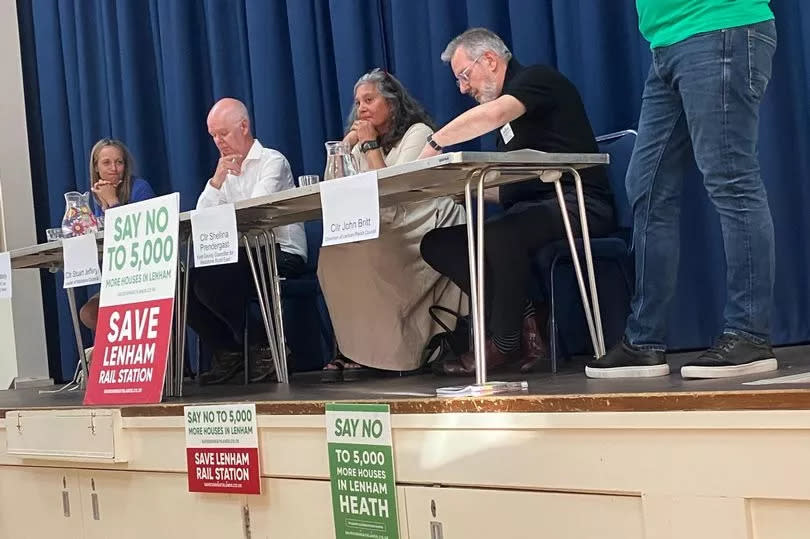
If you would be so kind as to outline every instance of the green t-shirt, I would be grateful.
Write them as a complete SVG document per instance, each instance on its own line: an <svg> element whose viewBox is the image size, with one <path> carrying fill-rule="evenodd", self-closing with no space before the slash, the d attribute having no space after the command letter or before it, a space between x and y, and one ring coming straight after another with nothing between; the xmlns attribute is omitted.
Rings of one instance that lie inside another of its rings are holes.
<svg viewBox="0 0 810 539"><path fill-rule="evenodd" d="M642 34L651 44L651 48L666 46L679 42L700 33L752 24L772 19L774 15L769 6L770 0L635 0L639 17L639 27Z"/></svg>

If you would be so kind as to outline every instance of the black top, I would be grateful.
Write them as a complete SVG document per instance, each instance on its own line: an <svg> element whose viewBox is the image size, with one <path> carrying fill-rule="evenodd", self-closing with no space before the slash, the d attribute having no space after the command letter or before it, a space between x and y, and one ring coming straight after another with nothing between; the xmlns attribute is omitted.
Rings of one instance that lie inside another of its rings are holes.
<svg viewBox="0 0 810 539"><path fill-rule="evenodd" d="M509 123L514 137L506 144L501 131L497 136L497 151L532 149L552 153L599 153L598 147L580 95L574 84L562 74L550 66L538 65L523 67L514 58L508 64L502 95L515 96L526 108L526 113ZM507 208L518 202L545 199L556 196L553 185L535 180L529 180L499 187L501 203ZM609 184L604 167L594 167L580 171L585 195L606 199L612 201ZM564 182L565 190L573 188L572 182Z"/></svg>

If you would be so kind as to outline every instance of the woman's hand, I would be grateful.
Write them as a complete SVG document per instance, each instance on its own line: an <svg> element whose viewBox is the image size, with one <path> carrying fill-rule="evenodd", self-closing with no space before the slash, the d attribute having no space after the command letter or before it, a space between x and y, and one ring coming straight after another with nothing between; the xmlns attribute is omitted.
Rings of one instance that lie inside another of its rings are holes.
<svg viewBox="0 0 810 539"><path fill-rule="evenodd" d="M356 130L352 129L346 135L343 140L344 143L347 143L350 149L354 147L358 142L358 135Z"/></svg>
<svg viewBox="0 0 810 539"><path fill-rule="evenodd" d="M358 142L376 141L379 135L374 126L368 120L356 120L352 126L352 131L357 132Z"/></svg>
<svg viewBox="0 0 810 539"><path fill-rule="evenodd" d="M106 210L107 208L117 206L119 203L117 192L117 184L115 184L106 180L99 180L90 188L99 202L102 208Z"/></svg>

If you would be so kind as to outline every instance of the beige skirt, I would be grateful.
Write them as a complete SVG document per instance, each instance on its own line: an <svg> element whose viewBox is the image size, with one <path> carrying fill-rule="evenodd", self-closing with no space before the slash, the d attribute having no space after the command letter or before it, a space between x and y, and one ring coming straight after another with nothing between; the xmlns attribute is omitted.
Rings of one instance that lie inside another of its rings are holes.
<svg viewBox="0 0 810 539"><path fill-rule="evenodd" d="M441 330L429 316L428 309L434 303L467 314L467 299L457 286L431 268L420 256L420 242L426 233L436 228L458 225L465 222L464 208L448 197L429 201L405 204L380 210L380 237L375 240L320 248L318 275L334 328L338 346L342 354L360 364L379 369L402 371L420 368L423 349L430 337Z"/></svg>

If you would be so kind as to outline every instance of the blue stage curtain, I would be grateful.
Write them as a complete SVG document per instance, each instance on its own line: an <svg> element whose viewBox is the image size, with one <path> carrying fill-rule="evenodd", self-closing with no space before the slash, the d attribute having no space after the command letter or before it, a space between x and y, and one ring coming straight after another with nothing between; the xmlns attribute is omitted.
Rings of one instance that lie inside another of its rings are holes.
<svg viewBox="0 0 810 539"><path fill-rule="evenodd" d="M578 85L598 134L636 126L642 88L650 57L647 43L638 34L634 0L175 0L18 1L37 222L41 240L47 227L57 225L64 209L63 192L74 189L88 190L88 149L101 136L121 137L135 153L139 171L159 193L180 192L182 210L192 208L215 163L216 151L207 134L205 121L208 108L218 98L232 95L248 103L258 139L286 154L296 175L322 172L324 161L323 141L340 137L357 77L376 66L395 73L441 124L472 105L469 99L458 94L451 72L438 58L448 40L470 26L487 26L502 35L521 62L554 64ZM775 221L777 240L777 282L774 298L773 339L777 344L810 341L810 286L805 277L810 265L810 161L810 72L810 4L803 0L772 0L780 39L772 79L762 110L761 162ZM725 267L718 222L693 167L685 186L680 281L671 316L670 346L677 349L706 346L722 325ZM51 277L45 277L50 359L66 375L76 364L64 295ZM463 146L470 149L491 148L492 135Z"/></svg>

